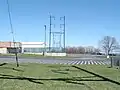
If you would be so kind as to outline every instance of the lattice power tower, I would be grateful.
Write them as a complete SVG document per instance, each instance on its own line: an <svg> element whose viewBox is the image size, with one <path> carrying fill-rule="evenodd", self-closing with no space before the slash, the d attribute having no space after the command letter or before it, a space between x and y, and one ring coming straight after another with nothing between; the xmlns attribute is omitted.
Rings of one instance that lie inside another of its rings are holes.
<svg viewBox="0 0 120 90"><path fill-rule="evenodd" d="M59 31L52 31L52 25L55 26L56 25L52 23L52 20L55 20L55 17L50 15L50 23L49 36L49 52L65 52L65 15L64 17L60 17L60 21L62 21L61 25L60 23ZM54 27L54 28L55 28L56 27Z"/></svg>

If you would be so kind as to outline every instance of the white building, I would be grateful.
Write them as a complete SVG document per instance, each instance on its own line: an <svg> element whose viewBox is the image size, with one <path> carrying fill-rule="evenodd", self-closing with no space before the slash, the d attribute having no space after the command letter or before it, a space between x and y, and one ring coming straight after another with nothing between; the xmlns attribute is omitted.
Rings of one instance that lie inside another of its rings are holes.
<svg viewBox="0 0 120 90"><path fill-rule="evenodd" d="M43 55L43 54L47 56L66 56L66 53L59 53L51 52L53 53L49 52L48 53L49 49L48 47L45 47L45 43L43 42L14 42L16 43L10 42L0 42L0 54L15 53L17 49L18 54L19 53L30 54L36 54ZM44 53L42 52L47 51Z"/></svg>
<svg viewBox="0 0 120 90"><path fill-rule="evenodd" d="M45 46L44 42L21 42L22 46L22 53L30 53L28 54L37 53L43 53Z"/></svg>
<svg viewBox="0 0 120 90"><path fill-rule="evenodd" d="M14 53L16 52L16 49L18 53L21 53L21 43L19 42L13 42L15 43L8 41L5 42L1 41L0 44L0 54Z"/></svg>

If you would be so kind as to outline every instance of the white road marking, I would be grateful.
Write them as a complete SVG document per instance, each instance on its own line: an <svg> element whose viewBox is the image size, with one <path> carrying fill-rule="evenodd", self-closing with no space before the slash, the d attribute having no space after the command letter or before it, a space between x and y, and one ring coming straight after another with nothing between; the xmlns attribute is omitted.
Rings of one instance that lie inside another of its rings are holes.
<svg viewBox="0 0 120 90"><path fill-rule="evenodd" d="M78 65L81 61L78 61L76 64Z"/></svg>
<svg viewBox="0 0 120 90"><path fill-rule="evenodd" d="M76 61L75 61L71 64L74 65L78 62Z"/></svg>
<svg viewBox="0 0 120 90"><path fill-rule="evenodd" d="M94 64L92 60L91 62L92 66Z"/></svg>
<svg viewBox="0 0 120 90"><path fill-rule="evenodd" d="M100 65L102 64L98 61L95 61Z"/></svg>
<svg viewBox="0 0 120 90"><path fill-rule="evenodd" d="M102 65L105 65L105 63L101 61Z"/></svg>
<svg viewBox="0 0 120 90"><path fill-rule="evenodd" d="M99 61L89 60L91 61L84 60L80 61L82 60L77 61L79 60L74 60L76 61L73 60L69 61L71 60L67 61L58 61L60 60L56 61L51 61L53 62L49 61L44 61L46 60L42 61L41 59L40 63L43 64L63 64L68 65L66 64L71 65L69 64L73 65L77 65L81 64L79 65L86 64L91 65L89 64L94 65L99 65L97 64L102 65L106 65L110 64L110 61Z"/></svg>
<svg viewBox="0 0 120 90"><path fill-rule="evenodd" d="M82 60L80 64L83 64L84 60L83 62Z"/></svg>
<svg viewBox="0 0 120 90"><path fill-rule="evenodd" d="M88 61L88 64L90 64L90 61Z"/></svg>
<svg viewBox="0 0 120 90"><path fill-rule="evenodd" d="M83 61L86 63L83 64L87 64L87 61Z"/></svg>
<svg viewBox="0 0 120 90"><path fill-rule="evenodd" d="M70 61L69 64L71 64L71 65L76 61Z"/></svg>
<svg viewBox="0 0 120 90"><path fill-rule="evenodd" d="M97 62L95 61L94 62L97 66Z"/></svg>

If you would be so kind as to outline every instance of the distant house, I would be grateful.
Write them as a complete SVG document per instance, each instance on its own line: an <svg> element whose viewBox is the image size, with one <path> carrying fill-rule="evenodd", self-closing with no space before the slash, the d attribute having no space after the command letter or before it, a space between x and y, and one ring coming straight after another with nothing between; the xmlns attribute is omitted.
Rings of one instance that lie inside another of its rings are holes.
<svg viewBox="0 0 120 90"><path fill-rule="evenodd" d="M13 53L17 51L19 53L21 53L21 43L19 42L13 42L15 43L11 42L0 42L0 53L2 54Z"/></svg>

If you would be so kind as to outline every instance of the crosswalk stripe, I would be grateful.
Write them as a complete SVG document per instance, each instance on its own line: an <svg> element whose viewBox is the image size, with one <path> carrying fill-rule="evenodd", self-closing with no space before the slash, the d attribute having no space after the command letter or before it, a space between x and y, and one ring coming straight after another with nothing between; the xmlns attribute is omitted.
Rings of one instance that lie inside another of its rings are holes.
<svg viewBox="0 0 120 90"><path fill-rule="evenodd" d="M79 64L79 60L78 62L77 60L75 64Z"/></svg>
<svg viewBox="0 0 120 90"><path fill-rule="evenodd" d="M88 61L88 64L90 64L90 61Z"/></svg>
<svg viewBox="0 0 120 90"><path fill-rule="evenodd" d="M83 62L82 60L80 64L83 64L84 60Z"/></svg>
<svg viewBox="0 0 120 90"><path fill-rule="evenodd" d="M95 61L94 62L97 66L97 62Z"/></svg>
<svg viewBox="0 0 120 90"><path fill-rule="evenodd" d="M95 61L100 65L102 64L98 61Z"/></svg>
<svg viewBox="0 0 120 90"><path fill-rule="evenodd" d="M78 62L76 61L71 64L74 65Z"/></svg>
<svg viewBox="0 0 120 90"><path fill-rule="evenodd" d="M91 62L92 66L94 64L92 60Z"/></svg>
<svg viewBox="0 0 120 90"><path fill-rule="evenodd" d="M77 61L71 60L72 61L68 60L70 61L52 61L54 62L47 61L49 62L45 61L40 61L41 64L58 64L71 65L82 65L83 64L88 65L86 64L91 65L89 64L94 65L109 65L110 63L110 61L98 61L88 60L90 61L86 60L87 61L83 60L79 61L81 60L75 60Z"/></svg>
<svg viewBox="0 0 120 90"><path fill-rule="evenodd" d="M102 64L105 65L105 63L101 61Z"/></svg>
<svg viewBox="0 0 120 90"><path fill-rule="evenodd" d="M71 61L67 64L71 64L71 66L74 62L75 61Z"/></svg>
<svg viewBox="0 0 120 90"><path fill-rule="evenodd" d="M78 61L76 64L78 65L81 61Z"/></svg>
<svg viewBox="0 0 120 90"><path fill-rule="evenodd" d="M84 61L84 64L87 64L87 61Z"/></svg>

